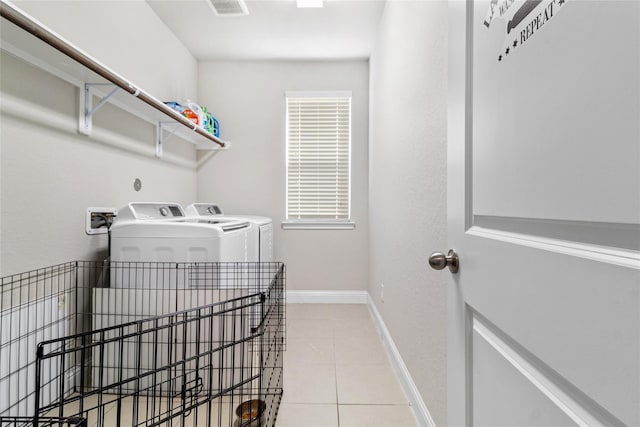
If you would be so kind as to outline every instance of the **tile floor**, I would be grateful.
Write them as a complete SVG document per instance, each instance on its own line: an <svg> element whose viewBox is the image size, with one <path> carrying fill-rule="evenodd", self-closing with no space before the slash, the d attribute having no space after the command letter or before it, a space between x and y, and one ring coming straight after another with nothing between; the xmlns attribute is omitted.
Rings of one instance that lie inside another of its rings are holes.
<svg viewBox="0 0 640 427"><path fill-rule="evenodd" d="M284 354L284 393L277 419L277 427L391 427L418 426L413 411L390 364L385 350L366 305L326 304L288 304L286 313L287 329L287 349ZM174 424L188 427L206 425L209 413L213 421L211 425L217 425L218 415L224 420L233 419L232 410L238 405L230 397L213 403L212 408L202 406L184 419L176 419ZM94 411L89 412L88 427L96 426L100 418L105 426L117 425L118 418L122 425L131 425L133 410L133 398L122 400L122 415L118 417L115 403L104 405L104 416ZM147 401L141 396L137 406L140 412L136 419L144 419L147 414L162 412L181 403L166 399ZM77 403L67 405L63 412L75 415L78 411ZM98 396L93 396L85 402L85 407L98 407ZM106 395L106 403L116 399ZM58 411L53 411L49 416L56 416Z"/></svg>
<svg viewBox="0 0 640 427"><path fill-rule="evenodd" d="M284 394L277 421L277 427L335 427L365 426L376 427L417 426L413 411L394 373L366 305L330 304L287 304L287 348L284 359Z"/></svg>

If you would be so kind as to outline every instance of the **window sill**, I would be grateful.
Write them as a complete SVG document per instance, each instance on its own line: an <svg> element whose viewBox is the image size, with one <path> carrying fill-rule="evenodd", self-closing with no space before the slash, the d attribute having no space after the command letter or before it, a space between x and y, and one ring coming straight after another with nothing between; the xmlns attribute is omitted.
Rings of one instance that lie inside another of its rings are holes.
<svg viewBox="0 0 640 427"><path fill-rule="evenodd" d="M280 224L283 230L351 230L355 229L356 223L348 220L342 221L300 220L302 221L284 221Z"/></svg>

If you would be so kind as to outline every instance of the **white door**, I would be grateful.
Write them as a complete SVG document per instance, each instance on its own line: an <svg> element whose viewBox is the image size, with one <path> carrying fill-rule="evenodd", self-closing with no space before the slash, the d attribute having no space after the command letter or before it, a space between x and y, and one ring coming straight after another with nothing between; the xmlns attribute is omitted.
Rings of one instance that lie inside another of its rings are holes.
<svg viewBox="0 0 640 427"><path fill-rule="evenodd" d="M450 1L449 124L449 246L459 254L460 272L449 273L449 425L501 426L640 425L640 0L487 0L483 1Z"/></svg>

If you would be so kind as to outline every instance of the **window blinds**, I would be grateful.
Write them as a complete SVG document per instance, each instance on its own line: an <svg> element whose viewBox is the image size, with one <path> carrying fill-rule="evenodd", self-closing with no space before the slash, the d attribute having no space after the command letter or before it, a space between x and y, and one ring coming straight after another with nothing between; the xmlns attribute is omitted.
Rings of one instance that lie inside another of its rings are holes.
<svg viewBox="0 0 640 427"><path fill-rule="evenodd" d="M294 220L314 219L319 220L349 220L350 210L350 179L351 97L316 96L312 97L287 97L287 219Z"/></svg>

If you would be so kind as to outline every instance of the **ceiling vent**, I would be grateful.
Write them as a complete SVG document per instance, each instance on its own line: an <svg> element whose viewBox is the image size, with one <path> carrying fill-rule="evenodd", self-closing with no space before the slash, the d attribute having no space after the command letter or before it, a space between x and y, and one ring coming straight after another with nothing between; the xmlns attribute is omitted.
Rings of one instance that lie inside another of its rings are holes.
<svg viewBox="0 0 640 427"><path fill-rule="evenodd" d="M217 16L237 16L248 15L249 13L248 9L244 0L206 0L212 8L214 12Z"/></svg>

